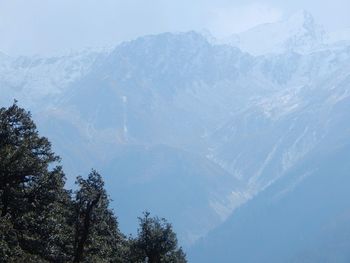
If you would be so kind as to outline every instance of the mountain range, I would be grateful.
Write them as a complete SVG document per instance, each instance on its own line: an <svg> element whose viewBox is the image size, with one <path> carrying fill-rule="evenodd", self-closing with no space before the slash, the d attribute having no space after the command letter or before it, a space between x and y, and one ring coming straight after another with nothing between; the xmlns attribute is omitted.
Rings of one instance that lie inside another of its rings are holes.
<svg viewBox="0 0 350 263"><path fill-rule="evenodd" d="M181 243L186 247L191 262L349 262L349 229L350 199L347 189L349 165L350 44L346 29L341 33L328 33L317 24L309 13L301 11L284 21L262 25L224 40L212 40L196 32L170 33L146 36L121 44L110 50L91 50L52 58L26 57L13 58L0 53L0 105L9 105L15 98L32 112L41 132L52 141L56 153L60 155L68 177L68 184L72 185L74 176L87 174L91 168L97 168L104 176L121 228L127 232L132 232L142 211L147 210L173 222Z"/></svg>

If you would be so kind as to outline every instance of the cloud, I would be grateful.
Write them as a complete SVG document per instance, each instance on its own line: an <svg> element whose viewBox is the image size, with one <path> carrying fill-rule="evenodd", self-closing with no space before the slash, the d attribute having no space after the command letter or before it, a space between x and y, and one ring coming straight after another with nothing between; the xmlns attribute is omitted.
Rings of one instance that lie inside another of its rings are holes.
<svg viewBox="0 0 350 263"><path fill-rule="evenodd" d="M214 36L221 37L225 37L230 35L234 33L238 33L244 31L253 27L260 24L266 23L270 23L275 22L281 19L283 14L282 10L262 4L256 3L246 5L216 8L212 10L208 17L207 27L211 32Z"/></svg>

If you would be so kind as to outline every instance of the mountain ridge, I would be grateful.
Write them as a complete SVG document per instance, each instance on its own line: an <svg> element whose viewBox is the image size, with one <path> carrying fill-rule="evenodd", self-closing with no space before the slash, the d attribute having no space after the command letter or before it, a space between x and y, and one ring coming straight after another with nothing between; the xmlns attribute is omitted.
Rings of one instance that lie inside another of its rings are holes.
<svg viewBox="0 0 350 263"><path fill-rule="evenodd" d="M181 239L187 246L206 235L208 231L218 227L245 204L260 198L260 193L277 183L316 149L327 149L324 138L341 146L346 142L347 130L330 129L332 124L339 128L347 118L341 112L350 95L349 79L350 61L350 48L345 43L342 47L317 50L311 53L299 53L291 49L282 53L255 56L229 45L212 43L198 33L192 31L185 33L169 33L144 37L118 45L113 51L100 54L87 53L87 57L74 56L66 60L52 60L52 68L39 67L43 61L32 64L30 59L21 60L18 65L25 78L17 77L18 88L13 88L12 82L6 81L8 71L15 77L18 71L8 68L0 72L1 88L5 95L0 98L2 104L12 103L14 96L31 109L40 129L53 143L55 151L63 157L63 164L69 174L83 174L93 166L104 172L108 181L119 191L110 190L116 211L127 215L132 209L139 211L144 203L155 209L156 199L147 180L140 179L140 191L132 192L134 185L122 180L117 186L120 169L133 182L138 180L142 171L147 171L149 180L161 189L161 182L179 186L183 179L201 195L200 201L187 189L189 205L179 206L176 199L168 197L170 210L164 207L156 213L171 219ZM200 209L193 216L188 213L190 205L195 209L196 202L200 203ZM126 202L135 199L132 208L117 202L124 196ZM50 89L38 94L34 93L45 83L50 83ZM68 78L60 79L62 74L53 74L59 65L60 72L68 71ZM133 223L123 218L123 224L126 229L134 228ZM173 196L181 196L182 187L174 187ZM209 187L217 184L223 185L214 189ZM330 114L334 108L340 109L334 114ZM131 164L128 171L123 163ZM26 60L29 66L24 68Z"/></svg>

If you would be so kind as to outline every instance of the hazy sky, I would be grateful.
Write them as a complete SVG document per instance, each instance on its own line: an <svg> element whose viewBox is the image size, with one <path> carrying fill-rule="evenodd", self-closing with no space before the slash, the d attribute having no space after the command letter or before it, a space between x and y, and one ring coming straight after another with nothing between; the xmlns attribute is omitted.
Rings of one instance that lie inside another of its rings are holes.
<svg viewBox="0 0 350 263"><path fill-rule="evenodd" d="M10 55L27 54L53 54L63 51L80 49L85 47L112 46L124 40L129 40L141 35L171 31L201 30L207 29L213 34L220 37L245 30L261 23L277 21L301 9L305 9L312 13L318 23L324 25L327 30L334 30L350 26L350 0L277 0L256 1L244 0L217 0L213 1L205 0L70 0L0 0L0 50Z"/></svg>

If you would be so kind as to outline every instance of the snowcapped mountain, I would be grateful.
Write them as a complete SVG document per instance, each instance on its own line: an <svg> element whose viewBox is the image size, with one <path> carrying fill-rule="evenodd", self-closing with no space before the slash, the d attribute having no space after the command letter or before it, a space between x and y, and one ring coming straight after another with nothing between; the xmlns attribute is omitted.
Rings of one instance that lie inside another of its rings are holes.
<svg viewBox="0 0 350 263"><path fill-rule="evenodd" d="M87 50L81 52L55 57L46 58L36 57L11 57L0 53L0 83L3 95L0 99L0 103L4 104L10 98L16 98L29 107L35 107L39 100L44 100L48 101L46 97L50 97L50 101L54 100L57 95L61 93L72 83L86 74L94 63L103 58L109 52L106 50L101 51Z"/></svg>
<svg viewBox="0 0 350 263"><path fill-rule="evenodd" d="M319 163L318 154L327 155L348 144L348 132L346 107L350 94L350 47L346 41L334 41L347 38L337 36L330 41L325 33L307 12L299 12L286 21L259 26L230 40L231 45L216 43L195 32L169 33L142 37L119 45L112 51L86 52L53 58L12 58L0 53L0 103L7 106L15 98L32 111L40 129L53 143L55 151L63 157L63 163L72 184L72 176L87 173L92 166L103 172L122 227L128 231L135 229L136 217L145 208L172 221L183 244L191 245L225 222L231 222L232 218L252 202L259 202L260 194L289 179L294 169L311 158ZM296 175L286 189L301 178Z"/></svg>
<svg viewBox="0 0 350 263"><path fill-rule="evenodd" d="M222 40L222 42L238 47L245 51L255 55L260 55L270 53L281 53L291 51L302 53L310 52L323 47L324 46L327 35L324 29L315 22L311 14L304 10L302 10L292 15L288 19L278 22L259 25L249 30L232 36L226 39Z"/></svg>

